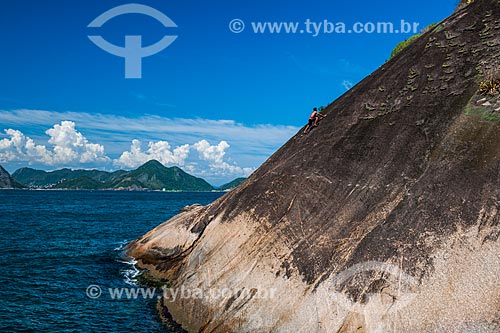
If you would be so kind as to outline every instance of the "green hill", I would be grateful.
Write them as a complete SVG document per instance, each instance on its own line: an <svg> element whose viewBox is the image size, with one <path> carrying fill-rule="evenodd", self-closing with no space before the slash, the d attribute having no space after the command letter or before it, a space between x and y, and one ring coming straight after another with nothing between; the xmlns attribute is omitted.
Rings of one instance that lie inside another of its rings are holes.
<svg viewBox="0 0 500 333"><path fill-rule="evenodd" d="M62 169L49 172L28 168L21 168L14 172L12 176L15 179L19 182L28 186L35 187L54 187L57 185L66 181L76 180L83 177L92 179L99 182L109 182L122 176L127 171L117 171L112 173L96 170L80 170Z"/></svg>
<svg viewBox="0 0 500 333"><path fill-rule="evenodd" d="M190 175L179 168L174 166L169 168L165 167L159 162L155 160L151 160L135 170L130 172L127 176L138 181L143 184L146 188L159 190L163 189L170 190L197 191L210 191L214 189L211 185L204 180Z"/></svg>
<svg viewBox="0 0 500 333"><path fill-rule="evenodd" d="M238 186L246 180L248 178L237 178L230 182L219 187L220 190L230 190L237 187Z"/></svg>
<svg viewBox="0 0 500 333"><path fill-rule="evenodd" d="M214 189L211 185L204 180L193 176L176 167L166 167L156 160L151 160L146 163L135 170L129 171L121 171L110 172L95 170L79 170L63 169L49 172L27 168L22 168L16 171L12 176L17 181L31 187L40 188L63 189L90 189L94 190L103 189L141 189L160 190L191 191L210 191Z"/></svg>
<svg viewBox="0 0 500 333"><path fill-rule="evenodd" d="M53 186L52 188L57 189L71 189L78 190L82 189L89 190L97 190L105 188L105 183L96 180L88 177L84 176L79 178L70 180L66 180L59 183Z"/></svg>

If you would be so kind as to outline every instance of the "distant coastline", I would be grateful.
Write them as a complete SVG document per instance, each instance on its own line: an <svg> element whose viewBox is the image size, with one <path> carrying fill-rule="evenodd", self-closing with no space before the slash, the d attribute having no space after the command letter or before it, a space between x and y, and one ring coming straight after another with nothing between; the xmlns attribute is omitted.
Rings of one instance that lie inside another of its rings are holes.
<svg viewBox="0 0 500 333"><path fill-rule="evenodd" d="M233 189L220 190L222 189L207 190L203 191L187 190L164 191L144 188L145 189L76 189L54 188L46 188L25 187L21 188L0 188L0 191L51 191L55 192L60 191L67 191L98 192L148 192L171 193L225 193L230 191Z"/></svg>
<svg viewBox="0 0 500 333"><path fill-rule="evenodd" d="M4 183L0 188L40 190L79 190L102 191L131 191L182 192L226 192L240 185L247 178L238 178L221 186L213 186L203 179L189 174L178 167L166 167L156 160L151 160L136 169L130 171L120 170L111 172L96 170L84 170L61 169L49 172L25 167L17 170L11 175L3 168L1 172Z"/></svg>

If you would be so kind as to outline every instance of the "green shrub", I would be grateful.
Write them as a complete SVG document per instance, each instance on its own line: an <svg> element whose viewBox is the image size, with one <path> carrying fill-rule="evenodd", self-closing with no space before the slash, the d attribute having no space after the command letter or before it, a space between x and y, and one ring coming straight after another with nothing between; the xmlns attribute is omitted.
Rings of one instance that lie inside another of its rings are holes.
<svg viewBox="0 0 500 333"><path fill-rule="evenodd" d="M392 58L402 51L404 49L409 45L416 39L419 37L420 37L421 34L417 34L412 36L408 39L402 42L401 42L395 47L391 53L391 58Z"/></svg>
<svg viewBox="0 0 500 333"><path fill-rule="evenodd" d="M495 122L500 120L500 115L493 112L484 107L479 107L473 106L469 104L469 105L466 106L465 110L465 114L469 116L478 116L484 120L487 121Z"/></svg>
<svg viewBox="0 0 500 333"><path fill-rule="evenodd" d="M409 45L415 40L423 34L430 30L434 28L438 23L433 23L428 26L420 33L412 36L406 40L402 42L401 42L395 47L391 53L391 59L399 53Z"/></svg>

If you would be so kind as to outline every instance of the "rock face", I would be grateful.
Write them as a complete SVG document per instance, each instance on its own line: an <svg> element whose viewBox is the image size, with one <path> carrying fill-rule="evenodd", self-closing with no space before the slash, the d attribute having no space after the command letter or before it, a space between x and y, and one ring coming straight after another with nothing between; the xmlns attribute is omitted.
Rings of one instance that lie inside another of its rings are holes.
<svg viewBox="0 0 500 333"><path fill-rule="evenodd" d="M10 189L20 187L18 183L15 182L7 171L1 166L0 167L0 189Z"/></svg>
<svg viewBox="0 0 500 333"><path fill-rule="evenodd" d="M500 126L497 116L498 95L480 96L480 81L500 68L500 0L475 0L429 31L327 108L328 117L307 136L295 135L242 185L210 205L182 213L129 244L129 254L154 275L170 281L172 294L166 294L159 304L164 314L190 332L332 332L343 333L406 332L410 333L449 332L500 332L500 219L498 214L500 199Z"/></svg>

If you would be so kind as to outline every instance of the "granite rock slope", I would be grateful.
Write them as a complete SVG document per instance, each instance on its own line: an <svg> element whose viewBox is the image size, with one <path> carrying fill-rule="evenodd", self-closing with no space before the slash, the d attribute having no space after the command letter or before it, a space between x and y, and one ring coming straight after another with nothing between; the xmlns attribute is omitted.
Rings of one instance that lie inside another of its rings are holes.
<svg viewBox="0 0 500 333"><path fill-rule="evenodd" d="M328 117L306 137L298 133L240 186L210 205L182 213L129 244L129 253L156 278L169 280L171 292L182 288L197 294L163 298L158 306L167 319L178 324L177 329L192 332L422 332L500 332L500 223L498 214L500 198L500 104L497 93L483 95L480 84L500 70L500 2L496 0L477 0L463 6L325 109Z"/></svg>

